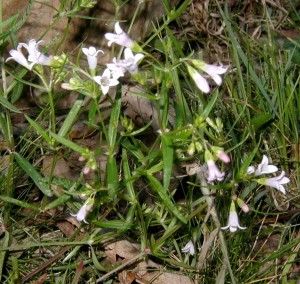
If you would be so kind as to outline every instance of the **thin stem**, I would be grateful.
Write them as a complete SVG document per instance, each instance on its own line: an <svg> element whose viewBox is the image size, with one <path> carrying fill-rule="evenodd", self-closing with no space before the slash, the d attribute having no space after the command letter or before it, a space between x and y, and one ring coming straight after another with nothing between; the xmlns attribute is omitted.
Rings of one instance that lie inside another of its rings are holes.
<svg viewBox="0 0 300 284"><path fill-rule="evenodd" d="M221 227L216 208L214 202L214 197L212 197L211 193L212 193L208 188L207 182L206 181L205 174L206 170L202 166L200 170L197 174L200 181L202 194L203 194L205 198L208 205L208 212L212 217L213 220L215 224L218 229ZM223 252L224 260L229 271L231 278L232 283L234 284L236 283L235 278L232 271L229 258L229 254L227 248L227 247L224 236L222 231L219 231L218 235L219 235L221 246L221 248ZM199 257L199 261L197 265L198 265L201 260Z"/></svg>

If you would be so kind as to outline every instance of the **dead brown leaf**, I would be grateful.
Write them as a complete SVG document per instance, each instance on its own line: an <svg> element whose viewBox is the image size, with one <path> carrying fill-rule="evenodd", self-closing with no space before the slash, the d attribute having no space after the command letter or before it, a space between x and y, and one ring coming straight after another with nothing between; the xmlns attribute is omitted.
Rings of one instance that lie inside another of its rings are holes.
<svg viewBox="0 0 300 284"><path fill-rule="evenodd" d="M106 245L105 248L105 253L108 259L113 265L120 261L125 262L133 258L139 254L140 252L140 246L141 245L132 243L126 240L122 240Z"/></svg>
<svg viewBox="0 0 300 284"><path fill-rule="evenodd" d="M45 156L43 160L43 167L42 171L45 176L52 176L73 180L77 178L73 176L73 175L70 168L68 163L63 157L50 155L49 156Z"/></svg>
<svg viewBox="0 0 300 284"><path fill-rule="evenodd" d="M123 95L122 96L122 102L125 107L124 114L125 115L132 119L134 123L138 126L142 126L152 121L152 127L155 131L159 129L160 125L157 109L154 105L152 101L148 99L140 96L147 93L142 87L138 86L124 86L122 90ZM168 120L173 126L175 123L175 111L172 105L170 105L169 108Z"/></svg>
<svg viewBox="0 0 300 284"><path fill-rule="evenodd" d="M38 278L39 279L30 283L35 284L42 284L46 282L44 281L46 281L48 277L48 273L44 273Z"/></svg>
<svg viewBox="0 0 300 284"><path fill-rule="evenodd" d="M123 270L125 271L120 272L118 276L119 276L119 278L120 284L130 284L134 281L136 280L136 273L129 271Z"/></svg>
<svg viewBox="0 0 300 284"><path fill-rule="evenodd" d="M193 282L189 277L180 274L168 272L161 266L150 260L146 261L140 262L134 270L139 278L146 283L159 284L173 283L180 284L192 284Z"/></svg>

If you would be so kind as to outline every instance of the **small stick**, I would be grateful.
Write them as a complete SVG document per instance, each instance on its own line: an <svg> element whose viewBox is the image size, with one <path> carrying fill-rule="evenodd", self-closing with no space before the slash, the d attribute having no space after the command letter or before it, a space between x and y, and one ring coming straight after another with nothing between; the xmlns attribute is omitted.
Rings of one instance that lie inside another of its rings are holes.
<svg viewBox="0 0 300 284"><path fill-rule="evenodd" d="M147 251L146 251L137 255L131 259L114 269L104 275L97 280L96 283L99 283L103 281L113 274L119 271L124 269L125 267L130 265L132 264L143 257L148 254Z"/></svg>
<svg viewBox="0 0 300 284"><path fill-rule="evenodd" d="M55 255L40 266L28 274L24 277L22 278L21 283L25 283L26 282L30 279L35 275L40 272L46 268L58 259L68 250L73 246L67 246L63 248Z"/></svg>

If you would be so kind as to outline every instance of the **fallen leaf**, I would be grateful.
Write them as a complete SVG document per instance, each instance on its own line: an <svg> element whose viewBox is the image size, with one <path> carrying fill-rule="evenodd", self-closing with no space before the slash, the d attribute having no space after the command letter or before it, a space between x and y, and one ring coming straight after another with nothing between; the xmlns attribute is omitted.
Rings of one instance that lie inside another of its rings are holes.
<svg viewBox="0 0 300 284"><path fill-rule="evenodd" d="M125 271L123 271L118 274L119 278L120 284L131 284L132 282L136 280L136 273L129 271L123 270Z"/></svg>
<svg viewBox="0 0 300 284"><path fill-rule="evenodd" d="M126 240L122 240L106 245L105 248L105 253L110 262L114 265L115 264L121 260L121 262L124 262L129 260L133 258L140 253L140 246L141 245L132 243Z"/></svg>
<svg viewBox="0 0 300 284"><path fill-rule="evenodd" d="M190 278L184 275L182 275L178 273L172 273L164 271L164 267L157 264L151 260L147 260L149 261L144 261L139 263L135 269L133 270L142 281L145 281L145 283L149 283L151 281L152 284L164 284L168 283L179 284L190 284L194 283Z"/></svg>

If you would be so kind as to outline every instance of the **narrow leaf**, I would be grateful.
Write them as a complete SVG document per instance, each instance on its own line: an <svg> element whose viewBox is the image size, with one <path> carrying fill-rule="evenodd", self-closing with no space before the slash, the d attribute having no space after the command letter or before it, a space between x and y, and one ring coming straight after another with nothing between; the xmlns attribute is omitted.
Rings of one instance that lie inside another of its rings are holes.
<svg viewBox="0 0 300 284"><path fill-rule="evenodd" d="M172 140L167 137L168 136L161 135L162 145L163 166L163 187L165 192L167 192L169 187L171 177L172 173L173 165L173 160L174 152L173 147Z"/></svg>
<svg viewBox="0 0 300 284"><path fill-rule="evenodd" d="M117 164L116 160L114 156L109 156L107 160L106 174L106 178L108 190L108 193L111 198L114 198L116 194L118 187L117 188L118 182L118 171Z"/></svg>
<svg viewBox="0 0 300 284"><path fill-rule="evenodd" d="M113 154L115 147L116 140L118 129L119 119L121 107L121 87L118 87L115 101L113 105L109 123L108 132L108 142L109 146L110 154Z"/></svg>
<svg viewBox="0 0 300 284"><path fill-rule="evenodd" d="M84 148L69 140L56 134L52 132L50 132L51 136L56 140L65 146L68 147L76 152L80 153L81 154L86 154L87 152L88 151Z"/></svg>
<svg viewBox="0 0 300 284"><path fill-rule="evenodd" d="M83 104L83 100L77 100L69 112L65 120L58 133L59 136L64 137L65 137L72 126Z"/></svg>
<svg viewBox="0 0 300 284"><path fill-rule="evenodd" d="M28 174L36 185L45 195L49 197L53 196L52 190L51 189L45 181L42 175L32 166L30 162L17 153L13 153L17 162L22 169Z"/></svg>
<svg viewBox="0 0 300 284"><path fill-rule="evenodd" d="M51 139L41 126L35 121L30 118L29 116L25 115L25 116L27 120L30 124L37 132L38 134L42 136L45 141L49 144L51 144Z"/></svg>
<svg viewBox="0 0 300 284"><path fill-rule="evenodd" d="M31 209L35 211L40 211L40 208L33 205L17 199L6 196L0 195L0 200L14 204L20 207L25 208Z"/></svg>
<svg viewBox="0 0 300 284"><path fill-rule="evenodd" d="M218 90L216 90L210 100L201 114L201 116L206 117L204 118L208 117L217 100L219 95Z"/></svg>
<svg viewBox="0 0 300 284"><path fill-rule="evenodd" d="M66 194L63 194L63 195L59 197L53 201L43 208L44 211L51 210L49 209L55 208L66 203L69 200L71 196Z"/></svg>
<svg viewBox="0 0 300 284"><path fill-rule="evenodd" d="M186 224L187 222L186 218L180 213L176 206L177 205L173 203L168 194L164 189L161 183L154 177L150 175L147 175L147 177L153 190L156 191L165 205L169 210L172 213L181 221Z"/></svg>
<svg viewBox="0 0 300 284"><path fill-rule="evenodd" d="M23 113L18 109L6 99L3 97L1 93L0 94L0 104L11 111L17 113Z"/></svg>

